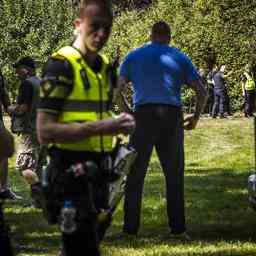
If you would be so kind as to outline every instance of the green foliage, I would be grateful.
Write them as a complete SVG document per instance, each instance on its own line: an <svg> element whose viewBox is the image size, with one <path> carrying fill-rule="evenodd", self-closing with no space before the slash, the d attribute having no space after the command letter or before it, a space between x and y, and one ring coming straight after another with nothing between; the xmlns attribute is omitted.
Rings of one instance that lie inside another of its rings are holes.
<svg viewBox="0 0 256 256"><path fill-rule="evenodd" d="M231 97L232 109L239 110L242 100L240 81L240 76L246 63L252 63L256 73L256 0L249 1L245 0L222 0L218 1L212 0L154 0L126 1L114 1L114 8L117 16L114 23L112 36L105 50L109 56L115 57L119 48L121 52L121 57L125 56L129 51L148 41L150 29L154 22L160 20L165 20L171 25L173 37L172 44L189 55L198 68L203 68L207 71L215 64L225 63L228 71L232 70L233 74L228 79L228 89ZM34 56L40 65L44 63L47 58L56 48L70 41L73 28L72 23L74 16L74 11L71 5L72 1L54 0L22 0L18 1L8 0L0 0L0 31L1 35L0 40L1 51L0 56L0 64L11 88L15 93L16 85L11 64L21 56L28 55ZM190 107L193 96L189 91L185 97L185 107Z"/></svg>
<svg viewBox="0 0 256 256"><path fill-rule="evenodd" d="M39 64L39 67L45 62L47 58L56 48L64 43L66 43L72 34L72 30L73 10L71 5L67 1L59 0L21 0L17 1L9 0L0 0L0 35L0 46L1 50L0 55L0 64L8 83L10 89L13 94L15 93L17 86L17 82L14 78L12 64L17 61L20 57L27 56L33 56Z"/></svg>
<svg viewBox="0 0 256 256"><path fill-rule="evenodd" d="M108 46L108 50L111 54L120 44L123 57L127 52L149 40L149 31L153 23L157 20L165 20L171 25L173 36L172 44L189 55L198 68L202 68L208 71L215 65L219 65L225 63L228 71L232 70L233 74L228 79L228 90L231 97L231 102L233 110L239 110L243 101L242 97L240 81L240 76L246 63L253 63L256 72L255 64L256 62L256 38L255 34L256 16L256 1L240 0L242 1L230 0L223 0L219 1L209 0L176 0L172 1L168 0L158 0L148 9L140 11L134 10L124 11L116 20L114 28L114 33ZM189 108L193 96L189 91L185 97L185 106Z"/></svg>
<svg viewBox="0 0 256 256"><path fill-rule="evenodd" d="M164 176L155 153L151 160L144 187L140 233L137 239L122 238L115 236L122 230L123 218L123 208L120 204L113 219L112 225L102 246L103 250L102 255L107 256L219 256L247 256L256 255L255 236L255 212L250 209L248 204L246 182L254 163L253 141L252 137L253 131L253 120L241 119L220 120L206 119L201 120L196 130L185 132L185 157L186 161L185 186L186 217L188 231L193 239L191 243L185 243L179 240L173 241L168 236L169 229L166 213L165 185ZM31 208L23 208L30 201L29 188L25 183L19 172L10 168L10 181L13 188L18 194L23 196L23 200L6 203L6 217L11 227L12 241L18 256L56 256L60 247L60 234L57 227L49 226L42 215L41 211ZM14 167L14 157L10 162L10 167Z"/></svg>

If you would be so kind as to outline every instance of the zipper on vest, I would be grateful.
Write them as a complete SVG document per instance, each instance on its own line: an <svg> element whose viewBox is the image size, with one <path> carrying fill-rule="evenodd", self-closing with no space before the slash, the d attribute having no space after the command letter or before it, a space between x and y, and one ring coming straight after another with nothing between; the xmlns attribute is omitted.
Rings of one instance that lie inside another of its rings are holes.
<svg viewBox="0 0 256 256"><path fill-rule="evenodd" d="M100 111L100 120L103 120L103 99L102 88L102 84L98 75L96 75L98 81L99 87L99 93L100 99L99 103ZM101 152L104 153L103 137L103 135L101 132L100 137L100 142Z"/></svg>

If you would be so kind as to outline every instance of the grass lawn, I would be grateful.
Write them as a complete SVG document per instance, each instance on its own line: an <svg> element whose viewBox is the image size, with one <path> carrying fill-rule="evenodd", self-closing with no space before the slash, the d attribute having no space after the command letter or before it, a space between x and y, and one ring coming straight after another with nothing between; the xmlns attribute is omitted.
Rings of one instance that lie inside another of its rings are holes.
<svg viewBox="0 0 256 256"><path fill-rule="evenodd" d="M186 153L185 191L187 224L189 233L193 238L192 242L186 244L168 239L168 231L166 213L165 188L163 176L155 154L152 158L145 184L143 205L142 224L139 236L137 240L125 239L116 240L115 235L122 229L122 205L118 208L111 228L102 246L103 255L110 256L126 256L130 255L143 256L164 256L175 255L179 256L202 255L212 255L216 256L227 255L256 255L255 233L256 214L249 208L247 198L247 178L254 168L253 120L243 119L214 120L205 118L201 121L196 130L186 133L185 147ZM23 207L29 200L29 191L19 173L13 170L14 162L14 157L10 163L12 168L10 172L11 180L14 190L23 196L25 200L6 204L6 217L11 225L13 242L16 251L19 256L31 255L57 255L59 247L59 233L57 228L48 226L39 210Z"/></svg>

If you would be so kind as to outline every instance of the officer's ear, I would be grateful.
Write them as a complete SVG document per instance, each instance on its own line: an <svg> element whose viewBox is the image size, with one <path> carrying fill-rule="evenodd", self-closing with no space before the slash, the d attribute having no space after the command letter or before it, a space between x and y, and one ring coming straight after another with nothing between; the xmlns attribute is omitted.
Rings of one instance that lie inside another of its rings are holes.
<svg viewBox="0 0 256 256"><path fill-rule="evenodd" d="M74 21L74 25L75 29L77 32L78 34L80 32L80 28L82 23L82 19L80 18L76 18Z"/></svg>

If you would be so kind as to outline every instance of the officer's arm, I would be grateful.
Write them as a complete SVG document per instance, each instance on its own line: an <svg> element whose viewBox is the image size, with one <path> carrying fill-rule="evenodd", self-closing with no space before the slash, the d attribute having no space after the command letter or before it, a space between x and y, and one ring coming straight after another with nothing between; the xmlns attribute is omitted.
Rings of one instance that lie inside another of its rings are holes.
<svg viewBox="0 0 256 256"><path fill-rule="evenodd" d="M234 73L233 72L232 70L226 74L223 74L222 76L223 78L227 78Z"/></svg>
<svg viewBox="0 0 256 256"><path fill-rule="evenodd" d="M37 116L37 129L38 139L41 144L56 143L72 143L77 142L88 137L99 135L107 135L123 133L126 134L131 132L134 128L135 124L133 119L130 115L126 115L122 114L116 118L111 118L99 121L91 122L75 122L66 124L58 122L58 117L57 115L44 112L39 112Z"/></svg>

